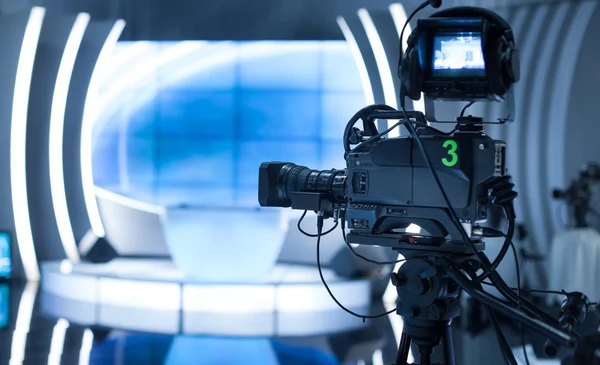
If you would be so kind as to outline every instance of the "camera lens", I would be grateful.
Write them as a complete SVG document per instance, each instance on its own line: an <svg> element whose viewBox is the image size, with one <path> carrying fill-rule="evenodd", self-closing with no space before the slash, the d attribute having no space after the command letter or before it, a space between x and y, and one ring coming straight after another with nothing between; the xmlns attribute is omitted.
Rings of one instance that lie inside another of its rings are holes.
<svg viewBox="0 0 600 365"><path fill-rule="evenodd" d="M326 199L333 201L345 201L345 171L341 170L313 170L304 166L296 165L292 163L263 163L260 168L259 175L259 201L262 206L274 206L287 207L291 206L291 202L292 194L298 192L311 192L324 194Z"/></svg>

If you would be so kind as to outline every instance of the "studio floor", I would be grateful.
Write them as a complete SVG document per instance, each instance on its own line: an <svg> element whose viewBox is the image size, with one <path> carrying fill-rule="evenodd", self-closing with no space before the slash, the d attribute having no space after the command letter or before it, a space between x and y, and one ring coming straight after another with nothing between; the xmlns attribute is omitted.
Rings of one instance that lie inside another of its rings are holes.
<svg viewBox="0 0 600 365"><path fill-rule="evenodd" d="M0 364L50 364L81 365L96 364L117 365L142 364L213 365L228 364L293 365L299 364L314 365L371 365L392 364L395 360L401 321L397 316L368 321L360 326L349 325L345 331L340 323L329 331L322 326L310 335L288 333L284 336L226 336L224 328L218 336L203 334L152 333L128 330L117 326L85 326L48 313L48 299L39 285L1 284L0 289L0 357ZM457 364L468 365L484 364L489 365L504 364L493 334L486 330L474 337L462 332L457 325L454 334ZM242 326L244 322L233 318L229 321L224 321L223 328L231 327L231 333L239 333L238 326ZM516 335L506 331L516 344L514 351L518 359L522 357L522 351L517 342ZM531 353L531 365L542 364L559 364L559 361L536 361ZM375 313L384 309L383 304L374 304L369 311ZM160 321L160 315L144 317L147 322ZM306 334L307 323L298 326Z"/></svg>

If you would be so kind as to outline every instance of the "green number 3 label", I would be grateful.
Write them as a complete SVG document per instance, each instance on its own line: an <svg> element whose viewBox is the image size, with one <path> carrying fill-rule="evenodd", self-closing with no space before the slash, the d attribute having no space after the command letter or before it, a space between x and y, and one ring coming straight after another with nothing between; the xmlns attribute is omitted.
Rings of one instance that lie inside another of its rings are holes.
<svg viewBox="0 0 600 365"><path fill-rule="evenodd" d="M458 148L457 143L455 140L446 140L443 144L444 149L445 148L449 148L447 152L448 156L443 158L442 159L443 164L448 167L452 167L456 165L458 162L458 157L457 152L456 154Z"/></svg>

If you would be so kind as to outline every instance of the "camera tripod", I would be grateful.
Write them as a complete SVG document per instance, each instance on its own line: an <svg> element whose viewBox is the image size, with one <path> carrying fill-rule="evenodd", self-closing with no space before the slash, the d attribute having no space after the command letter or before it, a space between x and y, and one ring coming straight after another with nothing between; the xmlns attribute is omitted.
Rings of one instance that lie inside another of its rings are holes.
<svg viewBox="0 0 600 365"><path fill-rule="evenodd" d="M510 348L500 329L494 312L497 312L541 334L558 345L574 348L576 344L574 334L560 330L558 321L524 298L519 299L521 308L506 304L498 299L483 291L479 281L469 279L463 272L467 272L472 279L480 265L477 255L469 252L465 245L449 243L439 246L423 245L414 240L404 240L398 235L377 235L349 233L348 241L392 248L403 254L406 260L399 270L391 275L391 280L398 293L398 299L396 313L403 317L404 325L395 365L408 365L407 360L411 344L418 345L420 362L411 365L435 365L431 360L434 349L442 344L444 363L438 365L456 365L455 360L451 329L452 320L460 315L459 293L463 290L475 300L486 306L497 334L501 349L508 364L517 364ZM489 277L499 285L499 289L509 293L512 299L518 298L495 272ZM483 243L479 243L474 246L480 250Z"/></svg>
<svg viewBox="0 0 600 365"><path fill-rule="evenodd" d="M434 349L441 344L443 348L444 365L455 365L455 360L451 329L452 319L460 315L460 304L458 298L460 287L446 276L441 274L428 257L409 259L397 272L392 274L392 284L397 288L398 294L397 313L403 317L404 323L399 349L396 360L396 365L406 365L410 348L412 343L418 346L420 355L420 365L431 365L431 356Z"/></svg>

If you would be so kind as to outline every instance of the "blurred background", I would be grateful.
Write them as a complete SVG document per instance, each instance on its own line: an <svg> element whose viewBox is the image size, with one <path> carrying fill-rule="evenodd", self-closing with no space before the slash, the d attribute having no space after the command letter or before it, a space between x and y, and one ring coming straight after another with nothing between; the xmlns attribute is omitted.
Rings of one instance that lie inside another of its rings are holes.
<svg viewBox="0 0 600 365"><path fill-rule="evenodd" d="M265 160L295 161L299 164L318 169L344 166L345 162L340 154L340 133L351 116L364 105L364 98L358 73L349 49L344 41L167 41L143 42L123 41L117 44L111 58L109 75L103 79L99 97L102 111L94 127L94 182L96 186L146 202L166 206L187 205L226 208L257 208L258 166Z"/></svg>
<svg viewBox="0 0 600 365"><path fill-rule="evenodd" d="M298 211L258 207L258 168L263 161L286 161L316 169L345 168L342 140L344 126L356 111L369 104L399 105L399 81L396 75L402 24L421 1L361 0L245 1L71 0L0 0L0 213L0 364L318 364L393 364L402 331L402 319L395 315L365 322L340 310L322 286L317 269L315 240L298 233ZM593 189L600 178L596 98L600 77L597 67L600 8L597 1L539 0L445 0L442 8L471 4L499 12L512 26L521 57L521 80L515 88L517 114L512 125L487 127L488 135L507 142L507 166L519 193L516 207L519 226L516 238L521 281L527 289L583 291L596 303L599 299L600 237L599 200ZM324 275L338 300L357 312L374 315L394 308L397 295L388 278L397 265L372 265L351 254L338 231L322 240ZM458 364L504 363L487 317L467 296L463 296L463 315L452 324ZM567 352L552 360L542 353L545 339L527 331L525 341L531 364L566 364ZM501 319L518 363L525 364L518 328L509 320ZM530 299L557 316L562 296L530 292ZM379 247L355 247L356 251L381 262L398 260L396 252ZM502 115L501 105L476 103L469 112L491 121ZM463 106L459 103L435 103L438 119L454 120ZM517 285L516 260L509 254L498 270L510 285ZM593 337L600 321L593 310L581 331ZM316 217L311 212L302 223L305 231L316 233ZM499 251L502 240L489 239L486 253L492 258ZM434 12L428 7L409 23L406 38L418 19ZM423 110L422 102L408 103L408 109ZM493 226L504 227L503 218L494 217Z"/></svg>

